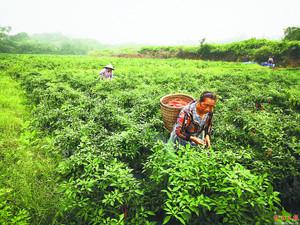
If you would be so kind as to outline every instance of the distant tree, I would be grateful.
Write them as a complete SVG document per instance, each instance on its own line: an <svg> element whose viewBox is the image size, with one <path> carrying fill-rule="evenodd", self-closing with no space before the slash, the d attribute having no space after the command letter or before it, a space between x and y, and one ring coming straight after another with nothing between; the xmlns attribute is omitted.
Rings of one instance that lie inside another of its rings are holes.
<svg viewBox="0 0 300 225"><path fill-rule="evenodd" d="M11 33L10 35L11 27L0 26L0 52L7 53L24 53L61 54L74 54L76 55L81 54L86 54L90 51L95 50L101 50L109 47L103 44L102 44L95 40L91 39L78 39L70 38L59 33L44 33L40 34L30 35L24 32L19 33L12 35Z"/></svg>
<svg viewBox="0 0 300 225"><path fill-rule="evenodd" d="M8 27L0 27L0 40L2 40L6 38L7 38L7 35L8 37L10 30L11 32L11 27L7 26Z"/></svg>
<svg viewBox="0 0 300 225"><path fill-rule="evenodd" d="M197 49L197 54L202 58L204 58L209 59L211 56L211 54L214 48L214 46L210 44L202 44L198 50Z"/></svg>
<svg viewBox="0 0 300 225"><path fill-rule="evenodd" d="M0 27L0 52L13 52L14 48L14 42L10 40L10 37L9 32L11 31L11 27L7 26L8 27Z"/></svg>
<svg viewBox="0 0 300 225"><path fill-rule="evenodd" d="M29 35L27 33L23 32L19 33L15 35L13 35L11 36L12 40L16 41L20 41L29 39Z"/></svg>
<svg viewBox="0 0 300 225"><path fill-rule="evenodd" d="M284 40L300 40L300 27L289 27L285 29L284 32Z"/></svg>
<svg viewBox="0 0 300 225"><path fill-rule="evenodd" d="M202 46L206 40L206 38L202 38L199 42L200 42L200 46Z"/></svg>

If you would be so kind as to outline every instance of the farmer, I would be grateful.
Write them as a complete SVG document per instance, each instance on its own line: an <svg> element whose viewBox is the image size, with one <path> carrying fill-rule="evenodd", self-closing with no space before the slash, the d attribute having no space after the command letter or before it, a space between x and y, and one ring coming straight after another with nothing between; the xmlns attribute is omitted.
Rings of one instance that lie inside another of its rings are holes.
<svg viewBox="0 0 300 225"><path fill-rule="evenodd" d="M100 76L100 78L107 79L111 79L113 78L113 74L114 66L113 68L112 64L109 64L107 65L101 70L99 74Z"/></svg>
<svg viewBox="0 0 300 225"><path fill-rule="evenodd" d="M269 57L267 62L270 64L274 64L274 60L273 57L269 56L271 57Z"/></svg>
<svg viewBox="0 0 300 225"><path fill-rule="evenodd" d="M269 57L267 62L269 67L272 68L276 67L275 66L274 60L273 57L269 56L271 57Z"/></svg>
<svg viewBox="0 0 300 225"><path fill-rule="evenodd" d="M191 103L183 108L179 114L177 120L170 137L170 141L171 141L178 146L179 145L186 146L188 143L192 146L203 145L209 148L211 145L210 140L210 136L212 125L213 110L216 104L217 99L215 94L211 92L205 91L201 95L199 100L191 102Z"/></svg>

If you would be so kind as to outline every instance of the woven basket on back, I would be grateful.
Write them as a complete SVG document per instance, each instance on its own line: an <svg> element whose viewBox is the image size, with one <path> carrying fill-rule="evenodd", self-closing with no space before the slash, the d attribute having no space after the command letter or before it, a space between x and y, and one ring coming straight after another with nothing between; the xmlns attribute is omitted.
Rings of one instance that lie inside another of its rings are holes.
<svg viewBox="0 0 300 225"><path fill-rule="evenodd" d="M175 99L179 99L183 100L187 102L190 102L194 100L194 98L188 95L184 94L172 94L165 96L160 99L160 103L163 119L164 125L166 129L170 132L172 132L173 127L176 122L177 118L179 113L183 107L176 107L168 105L168 102Z"/></svg>

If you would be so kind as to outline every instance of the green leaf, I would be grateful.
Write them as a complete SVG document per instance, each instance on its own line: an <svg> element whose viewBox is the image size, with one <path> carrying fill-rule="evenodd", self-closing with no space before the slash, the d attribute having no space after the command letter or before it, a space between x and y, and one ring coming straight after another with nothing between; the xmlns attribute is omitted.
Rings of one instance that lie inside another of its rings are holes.
<svg viewBox="0 0 300 225"><path fill-rule="evenodd" d="M172 207L169 202L166 202L166 206L170 209L172 209Z"/></svg>
<svg viewBox="0 0 300 225"><path fill-rule="evenodd" d="M223 210L217 210L216 214L220 215L225 213L225 211Z"/></svg>
<svg viewBox="0 0 300 225"><path fill-rule="evenodd" d="M179 216L175 215L175 216L182 224L186 224L186 223L183 218L182 218Z"/></svg>
<svg viewBox="0 0 300 225"><path fill-rule="evenodd" d="M140 195L143 195L143 191L141 190L135 190L135 194L136 193Z"/></svg>
<svg viewBox="0 0 300 225"><path fill-rule="evenodd" d="M147 211L145 212L149 215L155 215L155 213L151 211Z"/></svg>
<svg viewBox="0 0 300 225"><path fill-rule="evenodd" d="M237 189L237 194L239 198L242 194L242 191L239 189Z"/></svg>
<svg viewBox="0 0 300 225"><path fill-rule="evenodd" d="M164 218L162 225L166 224L167 223L168 223L171 218L171 216L168 216Z"/></svg>

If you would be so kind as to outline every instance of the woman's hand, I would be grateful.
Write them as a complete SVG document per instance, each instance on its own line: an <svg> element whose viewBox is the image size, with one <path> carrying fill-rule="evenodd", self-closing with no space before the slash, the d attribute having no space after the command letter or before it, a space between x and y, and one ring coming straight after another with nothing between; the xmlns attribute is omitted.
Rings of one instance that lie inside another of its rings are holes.
<svg viewBox="0 0 300 225"><path fill-rule="evenodd" d="M209 135L206 135L205 138L205 143L207 147L208 148L212 147L211 146L210 138Z"/></svg>
<svg viewBox="0 0 300 225"><path fill-rule="evenodd" d="M192 136L191 135L190 140L197 144L205 145L206 143L202 140L201 139L194 136Z"/></svg>

